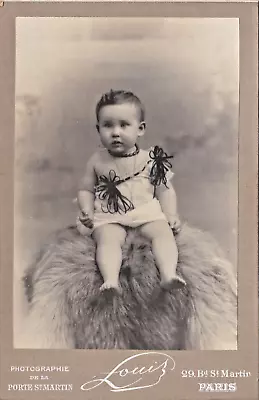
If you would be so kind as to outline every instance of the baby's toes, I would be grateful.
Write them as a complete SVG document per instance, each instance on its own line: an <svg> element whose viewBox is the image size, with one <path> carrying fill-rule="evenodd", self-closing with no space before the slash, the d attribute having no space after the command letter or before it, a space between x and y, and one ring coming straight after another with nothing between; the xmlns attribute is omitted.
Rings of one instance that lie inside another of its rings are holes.
<svg viewBox="0 0 259 400"><path fill-rule="evenodd" d="M110 290L113 291L118 294L121 294L122 291L120 286L119 284L114 282L107 281L105 282L101 285L100 290L101 292L106 290Z"/></svg>

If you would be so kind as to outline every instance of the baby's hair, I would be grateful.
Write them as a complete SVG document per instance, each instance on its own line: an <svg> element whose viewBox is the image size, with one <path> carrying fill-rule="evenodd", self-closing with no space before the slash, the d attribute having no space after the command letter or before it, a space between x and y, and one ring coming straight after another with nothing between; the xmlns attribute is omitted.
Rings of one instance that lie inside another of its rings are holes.
<svg viewBox="0 0 259 400"><path fill-rule="evenodd" d="M109 105L113 105L126 103L130 103L135 104L135 106L139 109L140 119L141 123L145 118L145 112L144 107L142 103L138 97L133 93L129 91L119 90L113 90L111 89L110 91L102 95L101 99L99 101L96 106L96 117L98 122L99 120L99 114L102 107Z"/></svg>

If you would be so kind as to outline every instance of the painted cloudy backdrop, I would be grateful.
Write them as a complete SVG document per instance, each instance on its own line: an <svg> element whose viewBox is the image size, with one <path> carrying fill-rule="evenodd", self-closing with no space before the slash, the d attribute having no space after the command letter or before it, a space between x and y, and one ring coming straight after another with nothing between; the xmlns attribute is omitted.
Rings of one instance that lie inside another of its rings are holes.
<svg viewBox="0 0 259 400"><path fill-rule="evenodd" d="M238 19L169 19L67 18L17 18L16 108L16 163L15 186L15 272L17 277L50 233L75 221L76 207L72 200L76 195L77 185L87 160L99 144L98 136L95 130L94 107L101 94L111 88L124 88L134 91L144 102L147 112L147 131L141 146L146 147L157 143L164 146L168 152L174 153L175 184L181 218L191 224L211 232L219 242L230 260L236 263L237 213L238 84Z"/></svg>

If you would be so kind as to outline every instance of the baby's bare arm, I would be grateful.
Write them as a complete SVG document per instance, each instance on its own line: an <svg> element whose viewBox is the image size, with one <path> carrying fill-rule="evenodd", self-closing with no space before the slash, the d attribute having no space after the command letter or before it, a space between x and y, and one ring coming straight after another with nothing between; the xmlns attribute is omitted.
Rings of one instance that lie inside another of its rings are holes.
<svg viewBox="0 0 259 400"><path fill-rule="evenodd" d="M163 186L158 187L156 191L156 196L161 206L162 210L166 217L172 229L173 228L178 228L180 224L177 208L177 200L175 191L171 183L169 181L167 184L168 188L167 188Z"/></svg>
<svg viewBox="0 0 259 400"><path fill-rule="evenodd" d="M78 205L81 211L83 211L92 215L94 210L94 193L91 192L86 190L79 190L77 199L78 201Z"/></svg>
<svg viewBox="0 0 259 400"><path fill-rule="evenodd" d="M94 204L94 199L95 195L94 194L95 190L94 190L97 180L96 172L95 171L95 167L97 160L97 152L90 159L87 163L85 173L83 179L81 180L80 187L78 193L77 199L79 208L81 212L79 216L80 221L87 227L91 228L93 224Z"/></svg>
<svg viewBox="0 0 259 400"><path fill-rule="evenodd" d="M91 192L86 190L79 190L77 199L79 208L81 212L80 213L79 218L82 223L86 226L90 228L91 228L93 224L94 204L94 193Z"/></svg>

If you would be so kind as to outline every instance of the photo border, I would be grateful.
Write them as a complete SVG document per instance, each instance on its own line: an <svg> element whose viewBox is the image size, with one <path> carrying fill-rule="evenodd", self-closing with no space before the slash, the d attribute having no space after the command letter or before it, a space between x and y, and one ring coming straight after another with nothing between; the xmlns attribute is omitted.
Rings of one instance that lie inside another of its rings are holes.
<svg viewBox="0 0 259 400"><path fill-rule="evenodd" d="M17 3L9 2L0 8L0 47L1 51L0 66L1 73L0 82L0 130L1 134L0 173L0 224L1 304L0 316L1 334L1 388L0 398L21 399L21 392L7 392L7 383L24 383L25 373L10 373L10 365L57 365L70 365L70 373L62 377L65 383L73 383L75 388L74 392L62 392L64 398L72 397L98 399L101 395L108 399L116 396L106 388L90 392L90 397L80 390L80 384L103 370L110 370L123 359L139 352L131 350L31 350L13 349L12 331L13 287L13 244L14 166L15 44L15 17L84 17L188 17L239 18L240 34L240 70L239 167L238 275L238 351L198 351L171 351L165 352L174 356L178 372L174 372L171 379L168 375L159 386L146 391L126 392L119 395L127 399L140 397L147 395L157 399L167 399L173 395L174 399L201 398L197 384L199 378L180 379L180 370L185 369L199 369L204 370L215 369L244 370L251 371L251 378L237 378L238 392L224 394L202 393L202 397L209 398L257 399L258 389L258 328L257 211L257 182L258 170L257 159L258 106L257 85L258 63L257 33L258 29L257 3L249 3L134 3L115 2L111 3L74 3ZM60 392L22 392L22 398L55 398L60 399ZM86 368L86 363L92 367Z"/></svg>

